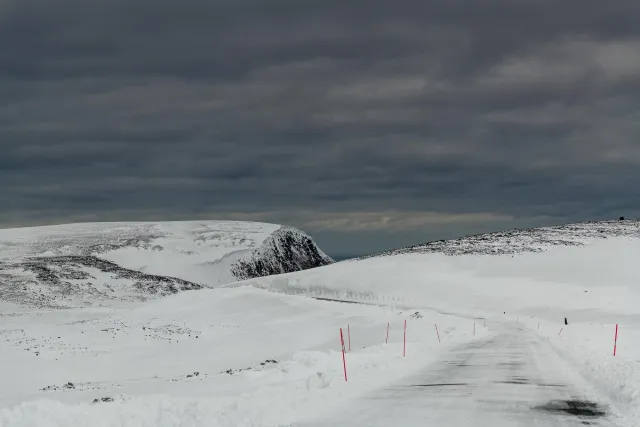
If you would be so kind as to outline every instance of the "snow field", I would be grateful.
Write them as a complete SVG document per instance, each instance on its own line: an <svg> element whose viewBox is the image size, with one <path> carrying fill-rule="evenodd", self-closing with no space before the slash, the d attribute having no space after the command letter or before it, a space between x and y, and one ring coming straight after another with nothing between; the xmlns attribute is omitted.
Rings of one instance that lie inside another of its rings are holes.
<svg viewBox="0 0 640 427"><path fill-rule="evenodd" d="M579 239L585 246L556 246L537 240L531 244L547 251L492 256L482 255L407 254L340 263L316 269L234 283L224 288L185 292L148 303L119 303L109 308L81 308L59 311L27 311L0 304L0 426L287 426L350 405L355 398L413 374L452 349L454 345L473 339L474 320L478 338L490 333L482 325L497 322L517 322L546 338L568 363L561 367L590 381L621 412L633 419L640 419L640 290L636 265L640 238L620 237ZM161 231L163 251L146 245L123 246L104 255L134 268L186 278L185 273L205 279L207 272L216 270L194 248L177 243L178 228L171 226L171 232ZM202 237L213 254L221 238L224 254L251 247L238 228L238 241L217 236L215 229ZM339 330L342 326L348 346L347 327L351 330L351 352L346 355L349 381L344 383ZM408 322L407 358L402 357L403 320ZM612 356L615 324L620 323L617 357ZM135 238L154 235L147 229L130 233ZM345 300L359 304L315 300L309 297ZM391 322L389 344L384 344L387 321ZM15 241L2 251L23 250ZM482 243L489 246L502 244L488 237ZM437 322L443 343L438 343L434 326ZM199 232L185 225L189 239ZM45 238L38 251L51 247Z"/></svg>
<svg viewBox="0 0 640 427"><path fill-rule="evenodd" d="M0 337L0 358L7 363L0 364L0 408L0 426L6 426L277 426L310 416L422 368L453 345L473 338L473 321L423 310L403 311L393 308L320 301L302 297L282 295L248 287L185 292L127 310L91 309L33 313L27 316L5 316ZM346 356L349 381L344 382L339 327L343 328L348 349L347 327L351 333L351 351ZM407 321L407 358L402 357L403 325ZM443 343L438 343L433 323L438 323ZM476 328L477 338L487 333L478 321ZM389 343L384 345L387 323L390 322ZM113 402L91 403L109 397Z"/></svg>
<svg viewBox="0 0 640 427"><path fill-rule="evenodd" d="M406 254L339 263L320 269L268 278L254 279L248 282L254 286L282 293L338 298L374 304L429 308L435 311L470 317L485 317L491 321L519 322L536 332L540 321L540 334L548 338L561 355L617 406L619 411L637 419L640 414L640 290L636 259L640 249L640 239L628 237L615 237L604 239L586 239L583 246L550 246L545 252L495 256L487 255L448 256L441 254ZM617 356L613 357L613 343L616 323L620 324ZM393 285L386 284L387 277L393 277ZM564 317L568 317L569 325L564 326Z"/></svg>
<svg viewBox="0 0 640 427"><path fill-rule="evenodd" d="M258 278L240 283L284 293L342 299L377 304L431 308L463 315L491 317L503 314L528 313L544 317L556 310L562 312L592 310L623 315L636 313L640 302L640 290L635 258L640 251L640 239L621 237L586 241L585 246L551 247L545 252L495 256L483 255L449 256L442 254L407 254L336 263L326 267L272 277Z"/></svg>

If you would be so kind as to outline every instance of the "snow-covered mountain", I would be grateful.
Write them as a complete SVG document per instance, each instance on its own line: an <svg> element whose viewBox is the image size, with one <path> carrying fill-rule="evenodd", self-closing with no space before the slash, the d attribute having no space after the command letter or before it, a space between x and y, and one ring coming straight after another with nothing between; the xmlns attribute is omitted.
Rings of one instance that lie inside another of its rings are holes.
<svg viewBox="0 0 640 427"><path fill-rule="evenodd" d="M296 229L272 224L228 221L199 221L195 222L127 223L90 223L0 230L0 301L43 307L56 308L90 305L108 305L114 301L141 301L182 291L219 286L237 280L316 267L333 263L332 259L323 253L307 235Z"/></svg>

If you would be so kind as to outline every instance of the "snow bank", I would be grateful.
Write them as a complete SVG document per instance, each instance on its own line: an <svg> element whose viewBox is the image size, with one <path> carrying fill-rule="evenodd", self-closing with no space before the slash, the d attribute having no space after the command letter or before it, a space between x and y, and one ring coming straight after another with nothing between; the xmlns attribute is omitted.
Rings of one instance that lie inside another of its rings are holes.
<svg viewBox="0 0 640 427"><path fill-rule="evenodd" d="M380 346L347 355L349 382L344 382L340 352L300 352L295 354L291 360L271 369L247 375L249 381L261 381L264 385L254 392L243 393L234 397L218 397L180 398L158 395L137 397L117 396L113 402L66 404L52 400L41 400L23 403L13 407L0 410L0 425L8 427L22 426L75 427L135 427L178 426L182 427L227 426L284 426L296 421L300 421L347 403L349 399L360 395L420 368L447 349L446 345L433 352L433 346L413 343L406 360L392 346Z"/></svg>
<svg viewBox="0 0 640 427"><path fill-rule="evenodd" d="M557 351L604 395L608 397L618 410L626 414L632 419L640 419L640 322L638 316L615 316L623 322L619 326L618 344L615 358L613 354L616 323L611 323L611 317L606 315L601 317L596 313L591 313L589 321L581 321L577 318L569 317L570 325L565 325L561 322L551 322L533 317L521 319L520 323L535 331L549 341Z"/></svg>

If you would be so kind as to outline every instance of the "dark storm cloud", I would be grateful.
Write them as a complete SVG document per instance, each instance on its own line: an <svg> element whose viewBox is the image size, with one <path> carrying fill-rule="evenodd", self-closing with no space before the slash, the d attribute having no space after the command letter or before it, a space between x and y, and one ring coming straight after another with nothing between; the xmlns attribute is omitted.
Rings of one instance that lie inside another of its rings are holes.
<svg viewBox="0 0 640 427"><path fill-rule="evenodd" d="M260 0L208 1L126 0L92 1L0 0L0 199L3 223L74 219L134 219L232 215L289 222L313 228L422 227L450 220L481 224L494 218L545 218L582 219L640 213L640 201L634 189L640 175L640 102L635 94L640 93L640 2L620 0L606 4L593 0L326 1ZM379 223L369 215L388 218Z"/></svg>

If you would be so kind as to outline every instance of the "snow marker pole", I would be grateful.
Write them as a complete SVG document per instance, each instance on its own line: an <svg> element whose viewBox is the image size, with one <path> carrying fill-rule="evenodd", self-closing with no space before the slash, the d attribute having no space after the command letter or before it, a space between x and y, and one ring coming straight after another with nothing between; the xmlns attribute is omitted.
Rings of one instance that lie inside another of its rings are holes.
<svg viewBox="0 0 640 427"><path fill-rule="evenodd" d="M390 322L388 322L386 334L385 344L389 343L388 342L389 330Z"/></svg>
<svg viewBox="0 0 640 427"><path fill-rule="evenodd" d="M348 351L351 352L351 345L350 330L350 326L348 323Z"/></svg>
<svg viewBox="0 0 640 427"><path fill-rule="evenodd" d="M614 348L613 355L616 356L617 344L618 328L618 324L616 324L615 336L614 341Z"/></svg>
<svg viewBox="0 0 640 427"><path fill-rule="evenodd" d="M474 321L473 328L473 334L475 337L476 333L476 325Z"/></svg>
<svg viewBox="0 0 640 427"><path fill-rule="evenodd" d="M406 355L406 328L407 322L405 318L404 323L404 338L403 353L403 357L407 356Z"/></svg>
<svg viewBox="0 0 640 427"><path fill-rule="evenodd" d="M563 329L563 328L561 328L558 334L559 337L561 333Z"/></svg>
<svg viewBox="0 0 640 427"><path fill-rule="evenodd" d="M439 335L437 324L435 324L435 327L439 343L441 342Z"/></svg>
<svg viewBox="0 0 640 427"><path fill-rule="evenodd" d="M344 371L345 383L347 380L346 359L345 356L345 346L344 341L342 328L340 328L340 335L342 350L343 365Z"/></svg>

